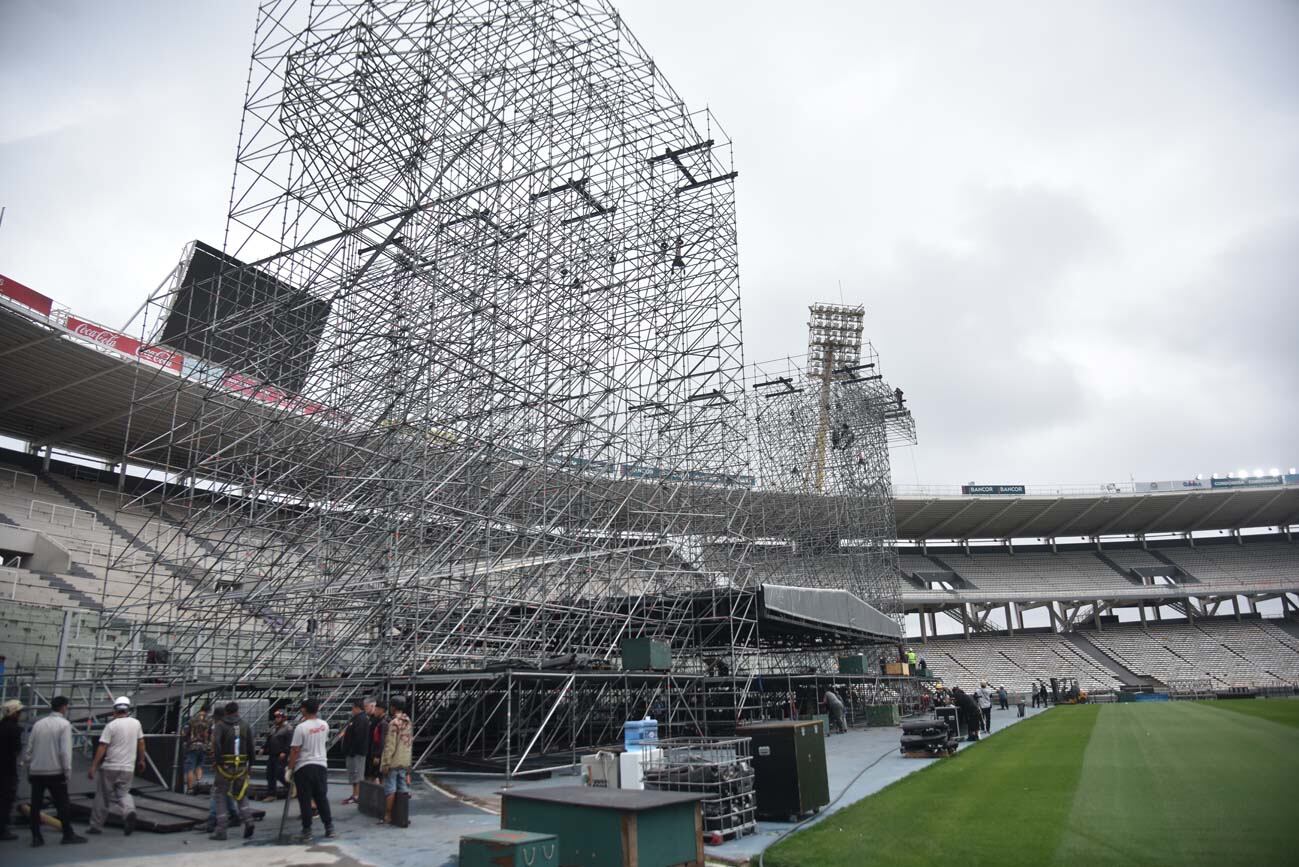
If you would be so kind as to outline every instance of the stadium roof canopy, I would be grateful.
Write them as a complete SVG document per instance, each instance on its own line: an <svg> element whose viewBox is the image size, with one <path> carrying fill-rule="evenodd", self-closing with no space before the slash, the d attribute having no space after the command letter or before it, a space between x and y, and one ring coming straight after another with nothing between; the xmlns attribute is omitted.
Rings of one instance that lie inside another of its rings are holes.
<svg viewBox="0 0 1299 867"><path fill-rule="evenodd" d="M1050 493L1028 488L1026 494L969 496L956 494L904 495L894 499L900 541L1054 538L1166 533L1260 527L1286 527L1299 521L1299 484L1282 486L1182 491ZM155 440L170 431L172 406L161 403L139 407L131 419L132 398L148 379L167 375L148 363L125 360L120 352L73 339L68 330L38 322L25 312L0 301L0 365L6 373L0 386L0 433L38 445L54 445L113 461L121 456L128 432L133 443ZM185 402L214 400L212 393L197 386L170 394ZM756 491L754 506L760 509L796 495ZM230 400L233 408L256 412L247 402ZM303 417L295 423L313 423Z"/></svg>
<svg viewBox="0 0 1299 867"><path fill-rule="evenodd" d="M959 540L1045 539L1188 532L1266 527L1286 527L1299 521L1299 485L1208 489L1190 491L1100 492L1093 494L1039 494L980 496L898 496L895 501L899 539L908 541Z"/></svg>

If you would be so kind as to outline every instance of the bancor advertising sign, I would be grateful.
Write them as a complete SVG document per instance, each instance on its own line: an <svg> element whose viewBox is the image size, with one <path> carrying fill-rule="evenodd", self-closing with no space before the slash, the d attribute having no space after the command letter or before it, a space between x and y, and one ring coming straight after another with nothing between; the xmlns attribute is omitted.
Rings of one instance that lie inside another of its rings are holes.
<svg viewBox="0 0 1299 867"><path fill-rule="evenodd" d="M961 493L967 495L1024 495L1026 491L1024 485L970 485L961 485Z"/></svg>

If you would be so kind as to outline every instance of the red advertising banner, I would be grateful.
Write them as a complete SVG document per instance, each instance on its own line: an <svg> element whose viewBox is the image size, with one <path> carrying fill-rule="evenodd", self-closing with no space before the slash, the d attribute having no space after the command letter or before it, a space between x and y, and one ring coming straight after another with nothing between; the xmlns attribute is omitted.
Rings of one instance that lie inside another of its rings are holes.
<svg viewBox="0 0 1299 867"><path fill-rule="evenodd" d="M236 394L304 415L320 415L324 420L343 423L350 417L345 414L333 412L323 404L292 394L276 387L238 373L227 373L222 380L222 387Z"/></svg>
<svg viewBox="0 0 1299 867"><path fill-rule="evenodd" d="M100 346L120 352L178 372L181 370L181 356L171 350L143 345L138 340L71 315L67 317L66 329L73 333Z"/></svg>
<svg viewBox="0 0 1299 867"><path fill-rule="evenodd" d="M50 315L53 305L53 300L8 277L0 274L0 295L10 299L21 305L29 308L46 317Z"/></svg>

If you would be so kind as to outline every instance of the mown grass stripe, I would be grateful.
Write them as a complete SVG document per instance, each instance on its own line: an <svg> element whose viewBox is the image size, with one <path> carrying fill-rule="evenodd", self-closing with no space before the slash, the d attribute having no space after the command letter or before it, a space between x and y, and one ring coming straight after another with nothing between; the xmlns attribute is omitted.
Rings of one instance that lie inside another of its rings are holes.
<svg viewBox="0 0 1299 867"><path fill-rule="evenodd" d="M1289 727L1242 713L1227 713L1202 703L1107 705L1097 722L1084 758L1081 778L1054 863L1061 864L1171 865L1197 864L1280 863L1291 850L1296 805L1299 801L1299 744Z"/></svg>
<svg viewBox="0 0 1299 867"><path fill-rule="evenodd" d="M1219 710L1243 714L1296 728L1299 728L1299 699L1268 699L1266 700L1227 700L1203 702L1204 706Z"/></svg>
<svg viewBox="0 0 1299 867"><path fill-rule="evenodd" d="M1021 723L956 756L938 761L867 799L846 808L768 850L764 862L771 867L825 867L872 864L929 865L940 863L1007 865L1048 863L1054 856L1072 806L1085 752L1099 710L1097 706L1062 707Z"/></svg>

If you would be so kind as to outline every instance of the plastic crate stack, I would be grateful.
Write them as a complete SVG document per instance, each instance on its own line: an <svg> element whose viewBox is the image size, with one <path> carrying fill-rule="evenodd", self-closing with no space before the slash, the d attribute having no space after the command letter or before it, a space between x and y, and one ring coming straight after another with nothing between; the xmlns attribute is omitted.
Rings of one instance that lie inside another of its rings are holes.
<svg viewBox="0 0 1299 867"><path fill-rule="evenodd" d="M751 737L732 738L673 738L660 740L658 746L663 752L648 759L644 771L645 789L696 793L703 796L701 803L704 834L718 833L727 838L745 835L756 831L754 777L751 759Z"/></svg>

